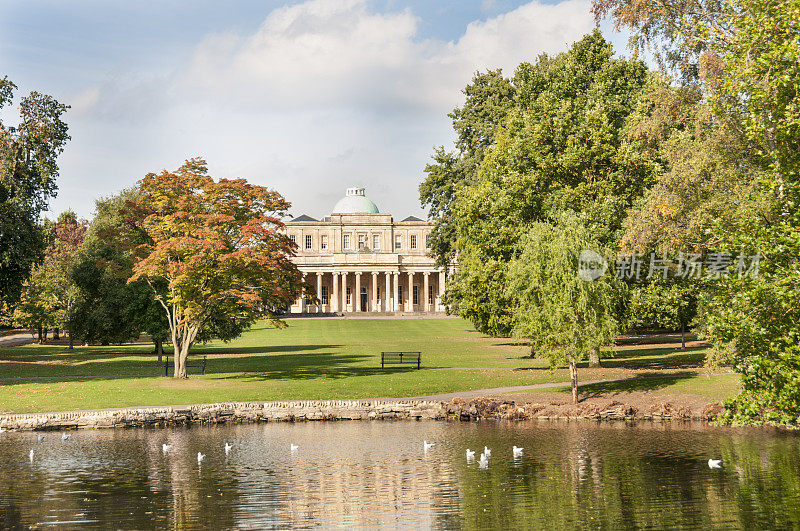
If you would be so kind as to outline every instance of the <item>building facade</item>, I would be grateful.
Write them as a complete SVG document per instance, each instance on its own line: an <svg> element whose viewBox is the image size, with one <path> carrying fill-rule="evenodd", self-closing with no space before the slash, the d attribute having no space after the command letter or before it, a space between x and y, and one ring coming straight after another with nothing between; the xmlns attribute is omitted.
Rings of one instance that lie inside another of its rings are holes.
<svg viewBox="0 0 800 531"><path fill-rule="evenodd" d="M366 197L364 188L351 188L335 206L331 215L318 220L302 215L286 223L286 233L297 245L297 253L293 260L303 275L304 281L315 287L313 292L300 297L289 309L290 313L309 314L315 313L342 314L357 312L368 312L384 314L435 313L445 312L442 300L445 284L445 274L427 254L427 240L433 225L412 216L396 223L389 213L381 213L373 202Z"/></svg>

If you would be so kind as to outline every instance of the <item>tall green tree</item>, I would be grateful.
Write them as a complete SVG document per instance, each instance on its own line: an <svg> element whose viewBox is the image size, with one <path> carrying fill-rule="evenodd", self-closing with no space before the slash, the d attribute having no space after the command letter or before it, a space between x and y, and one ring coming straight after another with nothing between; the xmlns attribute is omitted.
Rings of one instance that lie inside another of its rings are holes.
<svg viewBox="0 0 800 531"><path fill-rule="evenodd" d="M428 217L435 224L429 238L430 251L439 266L448 267L455 260L455 225L452 208L458 189L473 182L476 178L478 169L485 153L493 144L495 134L512 105L515 91L512 82L503 76L501 69L475 74L470 84L462 91L465 96L465 103L448 115L452 120L453 128L457 135L454 151L447 151L442 145L434 149L433 162L425 166L426 179L419 186L421 205L429 208Z"/></svg>
<svg viewBox="0 0 800 531"><path fill-rule="evenodd" d="M78 290L70 275L78 250L83 242L86 229L86 221L78 219L74 212L68 211L61 214L52 229L51 241L45 250L43 261L35 267L28 280L23 286L22 302L15 311L15 319L20 325L40 329L40 341L44 339L41 329L49 327L67 328L78 298ZM70 334L70 349L72 346L72 334Z"/></svg>
<svg viewBox="0 0 800 531"><path fill-rule="evenodd" d="M545 352L553 366L569 364L573 402L578 403L577 362L600 354L601 348L611 346L619 328L615 315L618 296L612 274L604 274L593 280L579 276L579 261L582 251L593 251L601 256L608 253L597 238L597 232L586 227L576 214L569 212L558 213L553 222L535 222L520 241L520 254L509 263L507 289L509 298L515 301L513 309L513 336L528 339L536 352Z"/></svg>
<svg viewBox="0 0 800 531"><path fill-rule="evenodd" d="M162 354L162 343L168 339L169 333L166 317L151 288L145 280L130 283L126 282L133 274L133 249L146 241L146 236L140 228L145 213L132 208L140 198L138 189L127 189L116 195L98 200L95 207L95 214L89 226L85 242L77 256L71 275L80 295L71 320L71 329L76 338L84 342L120 343L138 338L141 333L147 333L154 341L156 353ZM166 292L166 286L162 286L162 291Z"/></svg>
<svg viewBox="0 0 800 531"><path fill-rule="evenodd" d="M18 107L20 120L16 125L6 124L0 118L0 310L12 308L20 296L22 285L33 267L41 261L46 243L46 235L39 226L39 216L47 207L49 198L55 196L58 171L57 158L70 138L67 132L67 125L61 118L68 108L50 96L36 92L32 92L21 100ZM16 85L5 76L0 79L0 111L12 104Z"/></svg>
<svg viewBox="0 0 800 531"><path fill-rule="evenodd" d="M561 210L585 212L586 220L604 244L618 240L627 210L650 184L656 165L649 157L628 142L625 132L627 120L637 107L640 95L649 78L646 66L638 60L614 59L611 45L596 31L573 44L569 51L552 58L543 56L534 64L519 65L514 78L515 104L496 133L492 147L486 152L475 182L459 188L453 208L457 236L458 272L449 292L453 306L460 315L471 320L479 331L493 335L508 335L512 328L514 300L506 289L508 264L517 253L519 240L533 222L545 222Z"/></svg>
<svg viewBox="0 0 800 531"><path fill-rule="evenodd" d="M720 0L713 9L697 10L694 2L660 2L669 9L639 8L642 3L631 0L597 0L594 7L599 16L610 14L617 24L633 29L642 42L663 41L678 55L697 54L700 85L720 127L736 131L744 140L744 149L750 153L747 169L753 180L756 209L728 226L716 226L712 231L720 249L732 255L745 251L762 257L757 275L730 275L703 292L702 301L706 330L717 346L732 351L735 369L742 374L744 392L726 404L730 421L800 424L800 323L797 302L800 298L800 275L795 264L800 251L800 107L797 103L800 84L800 2L796 0ZM702 17L686 16L694 11Z"/></svg>

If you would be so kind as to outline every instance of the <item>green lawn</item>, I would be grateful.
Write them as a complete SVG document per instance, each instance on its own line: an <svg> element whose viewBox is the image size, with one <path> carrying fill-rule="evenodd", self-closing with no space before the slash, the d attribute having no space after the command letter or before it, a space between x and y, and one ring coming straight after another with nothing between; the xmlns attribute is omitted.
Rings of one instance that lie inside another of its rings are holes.
<svg viewBox="0 0 800 531"><path fill-rule="evenodd" d="M566 369L549 370L546 361L527 359L528 348L508 339L483 337L462 319L361 320L321 319L289 319L286 330L260 325L229 344L218 342L195 347L192 357L206 356L208 374L181 381L163 377L163 367L157 367L151 344L145 343L105 347L77 347L71 352L63 346L32 345L0 349L0 411L21 412L85 409L139 405L163 405L248 400L405 397L496 387L568 381ZM684 350L662 345L619 348L601 369L581 368L581 380L633 377L640 374L697 375L696 364L702 362L706 349L696 348ZM387 350L421 351L424 371L380 370L380 352ZM40 380L12 379L21 377L48 377Z"/></svg>

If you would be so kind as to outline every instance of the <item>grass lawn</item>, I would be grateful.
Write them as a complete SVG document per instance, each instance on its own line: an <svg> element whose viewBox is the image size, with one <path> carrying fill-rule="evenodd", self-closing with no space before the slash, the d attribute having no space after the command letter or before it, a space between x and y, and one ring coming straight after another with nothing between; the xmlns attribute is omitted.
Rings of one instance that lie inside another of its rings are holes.
<svg viewBox="0 0 800 531"><path fill-rule="evenodd" d="M76 347L72 352L60 345L30 345L0 349L0 412L30 412L144 405L158 405L250 400L405 397L496 387L569 381L567 369L550 370L546 361L527 358L528 348L508 339L483 337L461 319L350 319L290 319L288 328L280 330L261 324L231 343L215 342L195 347L191 357L206 356L208 374L181 381L163 377L163 367L158 367L150 343L103 347ZM630 377L645 374L658 374L666 377L691 376L687 381L701 378L697 365L703 361L705 349L694 344L682 351L672 345L622 346L599 369L581 368L578 376L583 380ZM380 370L380 352L391 350L422 351L423 370ZM710 398L716 397L712 388Z"/></svg>

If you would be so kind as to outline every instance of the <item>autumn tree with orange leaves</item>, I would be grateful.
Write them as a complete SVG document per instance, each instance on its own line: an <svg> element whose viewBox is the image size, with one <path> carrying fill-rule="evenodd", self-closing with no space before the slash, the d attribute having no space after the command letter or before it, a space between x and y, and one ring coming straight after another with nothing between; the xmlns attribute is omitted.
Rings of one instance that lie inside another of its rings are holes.
<svg viewBox="0 0 800 531"><path fill-rule="evenodd" d="M174 351L174 378L186 378L186 359L201 330L209 321L224 316L232 321L249 324L264 316L278 326L284 325L272 313L272 309L285 306L300 293L301 276L290 259L296 247L281 230L283 217L290 205L278 192L238 179L215 181L208 173L206 163L201 157L188 160L175 172L148 173L139 183L141 197L137 206L147 212L141 227L149 241L137 247L131 283L142 277L152 286L157 299L166 312ZM166 294L156 286L165 282L167 286Z"/></svg>

